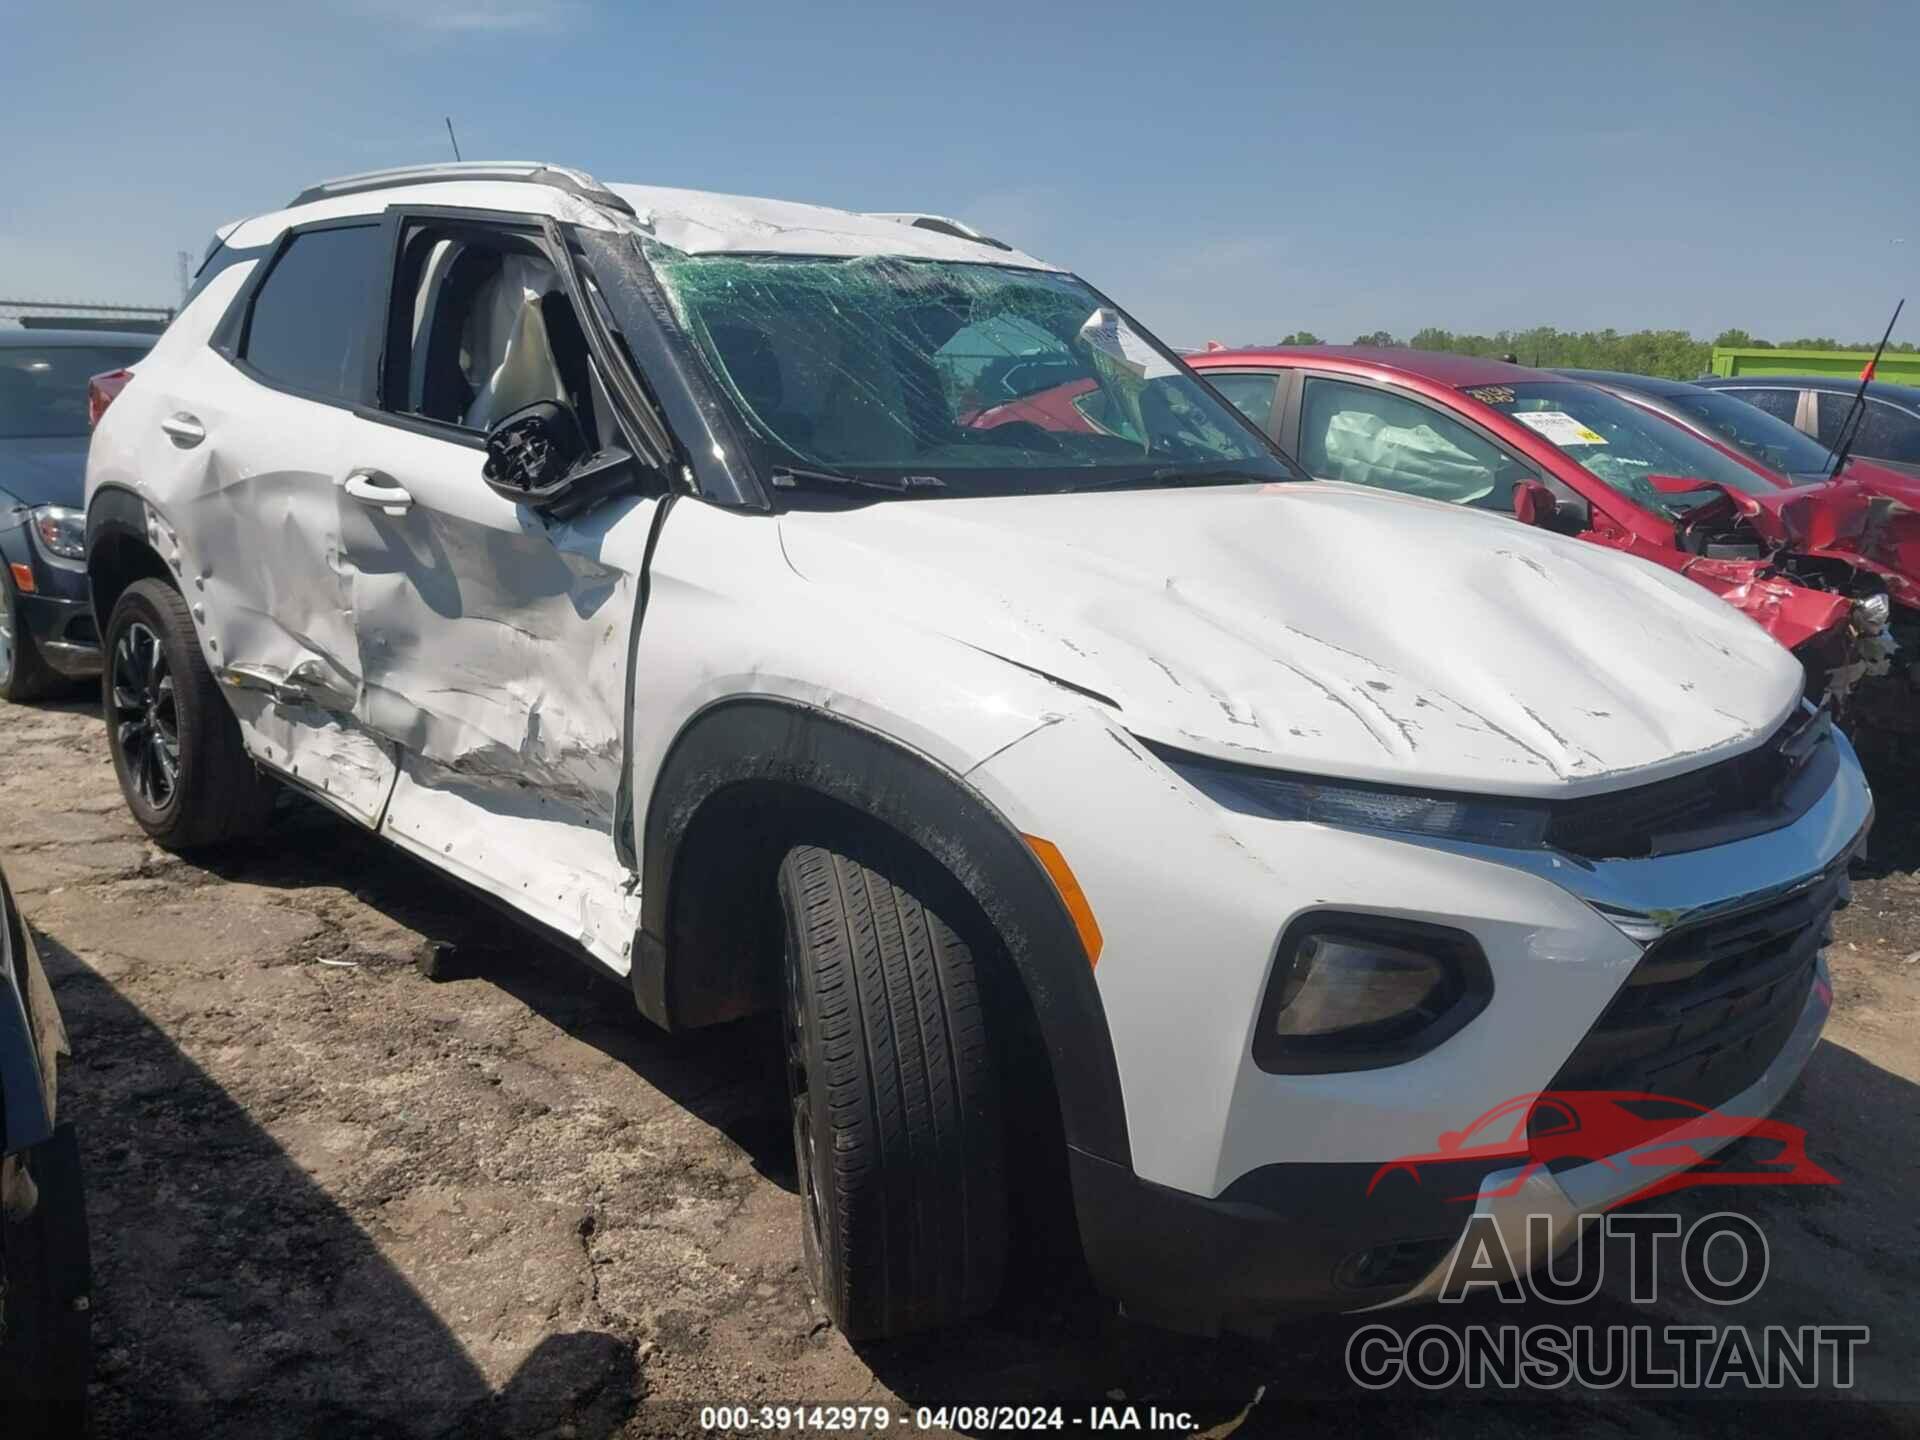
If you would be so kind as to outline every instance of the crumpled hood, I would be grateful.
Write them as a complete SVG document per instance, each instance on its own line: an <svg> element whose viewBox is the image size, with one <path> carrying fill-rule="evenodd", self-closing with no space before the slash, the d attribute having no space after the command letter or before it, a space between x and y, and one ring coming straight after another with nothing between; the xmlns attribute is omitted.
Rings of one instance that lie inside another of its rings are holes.
<svg viewBox="0 0 1920 1440"><path fill-rule="evenodd" d="M10 496L23 505L58 504L77 508L82 504L89 437L56 437L0 438L0 497Z"/></svg>
<svg viewBox="0 0 1920 1440"><path fill-rule="evenodd" d="M1910 605L1920 601L1920 479L1878 467L1852 464L1841 478L1831 481L1818 477L1807 483L1757 496L1719 487L1766 541L1804 553L1840 555L1861 560L1887 580L1890 592Z"/></svg>
<svg viewBox="0 0 1920 1440"><path fill-rule="evenodd" d="M1689 769L1756 743L1789 713L1802 688L1801 668L1757 626L1692 582L1608 551L1493 516L1350 485L1298 484L1008 498L884 502L851 511L791 512L779 521L789 562L808 581L853 592L853 602L1113 699L1125 727L1144 738L1225 760L1361 779L1507 794L1557 795L1615 789Z"/></svg>

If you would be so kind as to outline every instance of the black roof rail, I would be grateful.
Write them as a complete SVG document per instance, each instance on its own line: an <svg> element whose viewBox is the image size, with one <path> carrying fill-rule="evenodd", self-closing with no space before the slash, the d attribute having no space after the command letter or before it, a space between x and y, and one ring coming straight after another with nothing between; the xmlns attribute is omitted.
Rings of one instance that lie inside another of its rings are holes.
<svg viewBox="0 0 1920 1440"><path fill-rule="evenodd" d="M288 204L287 209L319 200L404 186L456 181L520 182L545 185L565 191L587 201L630 216L635 214L633 206L584 171L537 162L479 161L437 163L364 172L319 182L300 191Z"/></svg>

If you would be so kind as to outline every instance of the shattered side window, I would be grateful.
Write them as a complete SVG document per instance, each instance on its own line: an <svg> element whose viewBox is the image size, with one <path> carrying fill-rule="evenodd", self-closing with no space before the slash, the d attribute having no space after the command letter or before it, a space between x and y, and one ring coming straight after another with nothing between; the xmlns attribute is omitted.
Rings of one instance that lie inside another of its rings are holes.
<svg viewBox="0 0 1920 1440"><path fill-rule="evenodd" d="M1291 479L1285 464L1180 365L1070 275L990 265L877 257L846 259L723 255L693 256L654 244L647 251L681 324L767 451L768 465L914 477L963 494L1053 489L1172 467L1245 462L1248 479Z"/></svg>

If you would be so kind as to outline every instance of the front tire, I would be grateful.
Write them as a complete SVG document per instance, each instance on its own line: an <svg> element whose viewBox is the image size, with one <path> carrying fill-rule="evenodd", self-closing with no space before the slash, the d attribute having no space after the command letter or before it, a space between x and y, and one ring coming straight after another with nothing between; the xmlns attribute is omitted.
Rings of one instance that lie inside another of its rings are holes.
<svg viewBox="0 0 1920 1440"><path fill-rule="evenodd" d="M785 1029L789 1085L808 1277L833 1319L851 1340L877 1340L947 1325L984 1312L998 1296L1005 1264L1007 1225L1001 1098L971 950L929 901L938 888L908 865L838 848L805 846L789 851L779 870L779 889L786 921Z"/></svg>
<svg viewBox="0 0 1920 1440"><path fill-rule="evenodd" d="M160 579L142 579L127 587L114 606L104 642L103 709L115 768L127 806L145 831L167 849L184 850L249 837L265 829L275 790L247 756L237 723L202 655L187 604L177 591Z"/></svg>

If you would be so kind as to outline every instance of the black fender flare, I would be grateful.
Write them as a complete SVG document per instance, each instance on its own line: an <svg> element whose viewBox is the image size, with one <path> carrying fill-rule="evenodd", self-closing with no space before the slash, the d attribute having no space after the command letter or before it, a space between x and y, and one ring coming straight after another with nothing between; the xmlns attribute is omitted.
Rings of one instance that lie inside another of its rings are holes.
<svg viewBox="0 0 1920 1440"><path fill-rule="evenodd" d="M153 547L148 534L146 503L138 494L119 485L102 486L93 496L87 510L87 563L90 598L96 621L103 637L118 591L102 596L102 573L114 569L122 587L132 579L151 575L164 578L177 587L180 579ZM121 557L129 548L153 558L122 574Z"/></svg>
<svg viewBox="0 0 1920 1440"><path fill-rule="evenodd" d="M1082 941L1049 876L1014 827L959 775L889 738L823 709L779 698L744 697L716 702L690 718L668 750L647 807L642 848L641 921L631 978L636 1000L647 1017L671 1029L674 1019L672 966L698 964L698 957L674 955L669 941L679 846L705 803L729 787L762 780L796 787L867 816L910 840L938 862L980 909L1001 939L1033 1009L1052 1068L1067 1144L1098 1157L1131 1166L1123 1099L1109 1027Z"/></svg>

